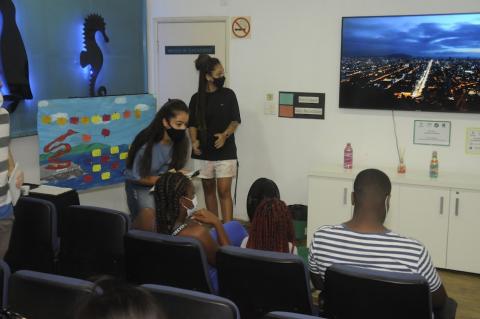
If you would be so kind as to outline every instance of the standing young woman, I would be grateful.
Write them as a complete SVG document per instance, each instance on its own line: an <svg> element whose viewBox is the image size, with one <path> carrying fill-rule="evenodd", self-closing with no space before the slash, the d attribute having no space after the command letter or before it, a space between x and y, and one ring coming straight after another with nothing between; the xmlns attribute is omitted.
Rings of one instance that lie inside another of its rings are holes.
<svg viewBox="0 0 480 319"><path fill-rule="evenodd" d="M127 202L131 215L131 220L134 221L141 211L146 210L151 212L155 212L155 202L153 196L150 192L151 187L155 184L158 179L160 174L172 169L178 170L183 168L187 160L188 146L188 140L185 134L189 117L187 105L182 101L177 99L173 99L164 104L148 127L142 130L135 138L130 148L127 161L125 188L127 198Z"/></svg>
<svg viewBox="0 0 480 319"><path fill-rule="evenodd" d="M208 210L218 215L217 192L219 196L223 222L231 221L233 217L233 202L231 192L232 181L237 171L237 152L234 133L241 121L238 103L235 94L231 89L223 87L225 81L224 68L218 59L202 54L195 61L196 68L199 72L199 90L192 97L189 105L190 111L189 130L192 143L192 158L200 160L201 166L200 177L202 181L206 205Z"/></svg>

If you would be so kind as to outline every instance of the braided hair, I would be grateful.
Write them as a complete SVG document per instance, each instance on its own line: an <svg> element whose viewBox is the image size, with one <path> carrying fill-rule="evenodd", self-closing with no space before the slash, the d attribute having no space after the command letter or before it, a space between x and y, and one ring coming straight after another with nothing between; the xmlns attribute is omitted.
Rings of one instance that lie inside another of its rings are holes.
<svg viewBox="0 0 480 319"><path fill-rule="evenodd" d="M250 248L263 250L281 252L290 252L289 243L294 244L295 239L292 218L292 216L285 203L277 198L268 198L263 200L257 208L254 217L251 227L247 247Z"/></svg>
<svg viewBox="0 0 480 319"><path fill-rule="evenodd" d="M175 224L179 214L180 206L180 198L186 195L187 187L191 181L184 174L177 172L176 173L168 172L160 175L155 185L154 192L156 215L156 224L157 232L161 233L170 234L173 232Z"/></svg>

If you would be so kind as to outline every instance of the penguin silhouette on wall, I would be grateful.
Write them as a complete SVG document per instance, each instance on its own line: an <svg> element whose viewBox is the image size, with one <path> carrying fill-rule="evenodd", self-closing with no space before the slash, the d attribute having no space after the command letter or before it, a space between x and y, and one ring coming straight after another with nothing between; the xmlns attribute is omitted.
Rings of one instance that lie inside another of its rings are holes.
<svg viewBox="0 0 480 319"><path fill-rule="evenodd" d="M10 0L0 0L0 12L2 16L2 32L0 38L0 55L5 83L7 93L4 97L10 112L14 111L21 100L33 98L30 86L29 77L28 57L25 48L20 32L16 23L16 11L14 3Z"/></svg>

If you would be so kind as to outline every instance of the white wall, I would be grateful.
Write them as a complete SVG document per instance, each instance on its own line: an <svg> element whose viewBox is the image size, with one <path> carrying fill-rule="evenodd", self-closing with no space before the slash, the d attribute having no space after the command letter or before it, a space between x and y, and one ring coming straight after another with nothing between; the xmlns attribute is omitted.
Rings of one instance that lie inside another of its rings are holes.
<svg viewBox="0 0 480 319"><path fill-rule="evenodd" d="M147 0L149 76L149 84L153 85L153 17L231 16L246 15L253 17L252 40L230 40L230 85L238 95L243 122L237 134L237 141L241 166L240 171L238 204L235 211L238 217L245 217L245 205L246 195L251 184L257 177L264 176L272 178L278 183L284 199L289 203L305 203L307 199L307 174L309 170L325 165L340 164L343 159L343 148L346 142L351 142L354 149L354 165L367 166L395 167L397 163L391 113L387 111L352 111L338 108L338 80L339 76L341 16L433 13L472 12L479 11L479 0L362 0ZM479 126L480 115L396 112L400 145L406 146L406 168L427 169L433 147L413 145L413 119L452 120L452 142L450 147L436 147L439 152L440 171L479 172L480 156L466 156L464 151L465 127ZM280 90L326 92L326 120L279 119L275 116L262 114L265 93L276 93ZM13 154L25 169L27 182L39 182L39 177L37 136L15 139L12 143ZM127 211L122 185L111 189L80 194L82 203ZM154 92L154 87L149 87L149 92Z"/></svg>
<svg viewBox="0 0 480 319"><path fill-rule="evenodd" d="M230 40L229 72L230 84L237 94L240 104L243 122L238 132L237 143L239 149L240 171L238 204L235 211L238 217L244 216L246 194L250 185L257 177L266 176L274 179L279 185L283 198L289 203L305 203L307 199L307 174L309 170L325 165L340 164L343 159L343 149L346 142L351 142L354 149L354 165L386 167L397 167L397 159L391 113L387 111L359 111L338 109L341 16L471 12L479 11L479 0L402 0L232 0L147 0L149 42L149 83L153 84L153 34L152 18L159 17L232 16L246 15L252 17L252 40ZM400 146L406 146L406 163L408 168L424 169L427 174L433 147L413 145L413 120L418 119L452 120L451 147L436 147L439 153L440 171L480 172L480 156L465 156L465 127L479 126L480 115L470 115L404 112L396 112ZM307 92L326 92L326 120L281 119L275 116L262 114L265 94L271 92L277 95L279 90Z"/></svg>

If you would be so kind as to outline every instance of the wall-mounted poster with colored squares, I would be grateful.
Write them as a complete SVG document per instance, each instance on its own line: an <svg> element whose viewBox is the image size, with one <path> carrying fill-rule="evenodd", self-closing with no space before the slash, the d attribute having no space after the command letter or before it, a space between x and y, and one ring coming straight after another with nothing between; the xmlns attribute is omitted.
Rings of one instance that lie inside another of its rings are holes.
<svg viewBox="0 0 480 319"><path fill-rule="evenodd" d="M109 185L123 182L129 146L138 132L147 126L155 116L156 110L156 99L151 95L129 95L123 96L46 100L38 102L38 127L40 158L40 179L42 184L73 188L79 190Z"/></svg>

